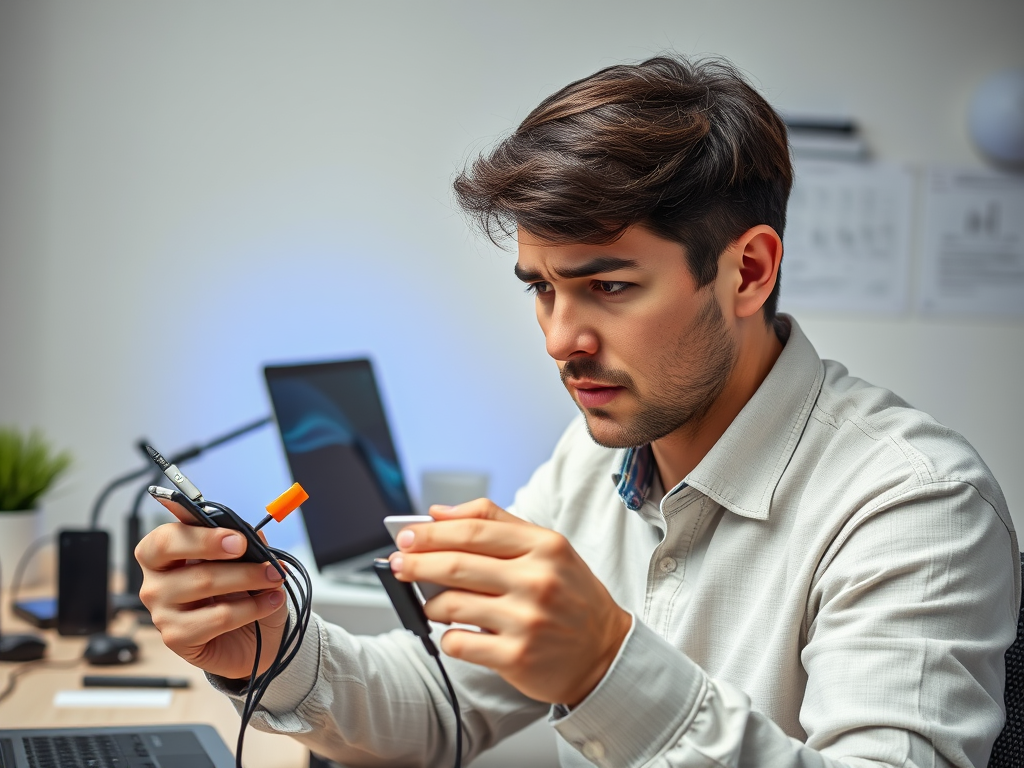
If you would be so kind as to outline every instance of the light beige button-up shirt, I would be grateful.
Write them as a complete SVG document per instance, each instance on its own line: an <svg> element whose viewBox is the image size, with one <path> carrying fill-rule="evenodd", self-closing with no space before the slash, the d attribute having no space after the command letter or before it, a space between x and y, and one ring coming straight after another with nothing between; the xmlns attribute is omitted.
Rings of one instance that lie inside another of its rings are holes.
<svg viewBox="0 0 1024 768"><path fill-rule="evenodd" d="M549 460L517 495L512 513L563 533L635 622L609 672L593 692L571 712L527 699L486 669L446 659L462 703L468 759L545 713L558 733L562 766L859 766L984 766L1002 723L1003 653L1014 638L1020 591L1019 548L1001 491L984 464L965 440L883 389L850 377L842 366L820 359L795 322L787 318L792 330L781 356L764 382L711 451L680 485L664 495L641 452L605 449L590 441L581 418L571 424ZM401 631L375 638L355 637L316 618L293 665L272 685L253 724L292 734L322 754L353 765L446 766L452 762L454 721L436 669L415 638Z"/></svg>

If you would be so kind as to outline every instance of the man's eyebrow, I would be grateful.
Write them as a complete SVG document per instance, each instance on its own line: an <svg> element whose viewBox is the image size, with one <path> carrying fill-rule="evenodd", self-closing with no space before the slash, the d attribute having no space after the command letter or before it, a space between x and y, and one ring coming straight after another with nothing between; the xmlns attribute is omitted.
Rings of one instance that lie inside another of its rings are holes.
<svg viewBox="0 0 1024 768"><path fill-rule="evenodd" d="M637 260L608 256L601 256L577 266L556 268L552 270L559 276L568 279L587 277L597 274L623 269L630 269L639 267Z"/></svg>
<svg viewBox="0 0 1024 768"><path fill-rule="evenodd" d="M573 279L587 277L602 273L623 269L634 269L639 267L638 261L631 259L608 256L597 257L580 265L568 267L557 267L552 270L559 276L566 279ZM514 272L517 278L524 282L535 282L543 280L543 276L540 272L524 269L517 263L514 268Z"/></svg>
<svg viewBox="0 0 1024 768"><path fill-rule="evenodd" d="M521 281L529 283L542 281L543 277L539 271L525 269L517 263L514 267L514 274Z"/></svg>

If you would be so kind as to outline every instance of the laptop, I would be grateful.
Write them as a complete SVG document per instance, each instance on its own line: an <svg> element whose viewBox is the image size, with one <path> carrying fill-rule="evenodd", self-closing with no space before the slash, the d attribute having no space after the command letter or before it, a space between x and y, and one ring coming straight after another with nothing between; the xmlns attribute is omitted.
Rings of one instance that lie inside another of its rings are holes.
<svg viewBox="0 0 1024 768"><path fill-rule="evenodd" d="M47 729L0 729L0 768L235 768L234 757L213 727L206 725L182 724L162 726L104 727Z"/></svg>
<svg viewBox="0 0 1024 768"><path fill-rule="evenodd" d="M263 370L287 461L294 480L300 483L311 497L300 507L316 564L322 575L335 581L379 585L371 566L374 557L384 557L395 548L382 520L389 515L408 515L414 512L383 407L380 392L370 359L357 359L289 365L268 365Z"/></svg>

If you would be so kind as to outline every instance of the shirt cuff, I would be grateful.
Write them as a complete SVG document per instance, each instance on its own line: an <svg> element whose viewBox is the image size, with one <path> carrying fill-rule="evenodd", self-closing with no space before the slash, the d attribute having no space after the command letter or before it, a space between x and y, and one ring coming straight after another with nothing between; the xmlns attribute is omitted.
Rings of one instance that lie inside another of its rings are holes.
<svg viewBox="0 0 1024 768"><path fill-rule="evenodd" d="M288 733L304 733L310 730L309 724L298 713L299 708L309 699L320 676L321 648L326 642L326 632L319 617L312 614L304 637L296 655L283 673L270 683L250 723L260 729ZM249 680L232 680L208 673L207 678L214 688L229 697L240 714L245 700L244 690Z"/></svg>
<svg viewBox="0 0 1024 768"><path fill-rule="evenodd" d="M594 690L579 704L566 714L564 707L555 707L549 720L562 737L588 760L601 768L615 766L631 768L645 765L668 747L677 742L693 720L708 688L706 675L700 667L633 616L633 624L609 670ZM636 702L635 706L623 706L623 702Z"/></svg>

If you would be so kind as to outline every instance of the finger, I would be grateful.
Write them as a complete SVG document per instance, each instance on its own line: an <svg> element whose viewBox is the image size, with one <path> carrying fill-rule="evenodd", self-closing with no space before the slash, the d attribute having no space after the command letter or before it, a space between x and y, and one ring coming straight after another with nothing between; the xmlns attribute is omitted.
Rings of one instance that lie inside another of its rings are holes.
<svg viewBox="0 0 1024 768"><path fill-rule="evenodd" d="M160 497L154 497L157 501L176 517L182 523L188 525L201 525L200 521L189 511L185 507L173 500Z"/></svg>
<svg viewBox="0 0 1024 768"><path fill-rule="evenodd" d="M279 586L271 590L265 590L257 592L242 592L216 597L195 606L198 608L218 602L229 602L254 598L259 598L274 591L280 591L283 596L282 604L287 603L287 594ZM282 628L288 619L289 613L287 609L274 612L259 620L263 628ZM275 606L277 601L275 597L269 601Z"/></svg>
<svg viewBox="0 0 1024 768"><path fill-rule="evenodd" d="M429 512L436 520L447 520L471 518L488 519L505 522L525 522L501 508L488 499L481 498L454 506L434 505L430 507Z"/></svg>
<svg viewBox="0 0 1024 768"><path fill-rule="evenodd" d="M460 624L476 626L490 633L499 634L506 632L514 632L519 626L511 602L501 596L485 595L453 589L441 593L424 603L424 611L429 620L444 624Z"/></svg>
<svg viewBox="0 0 1024 768"><path fill-rule="evenodd" d="M431 582L458 589L493 595L505 594L511 589L511 576L503 560L469 553L446 551L442 552L399 553L391 557L391 569L401 581Z"/></svg>
<svg viewBox="0 0 1024 768"><path fill-rule="evenodd" d="M160 610L153 614L154 624L161 633L165 643L174 650L205 645L214 639L234 630L250 625L254 621L264 620L283 609L285 598L284 591L280 589L253 596L246 596L228 600L219 600L188 611L175 611L172 618Z"/></svg>
<svg viewBox="0 0 1024 768"><path fill-rule="evenodd" d="M465 518L410 525L403 529L394 540L402 552L445 551L465 551L500 558L513 558L527 553L535 545L540 528L519 522L515 523L477 518Z"/></svg>
<svg viewBox="0 0 1024 768"><path fill-rule="evenodd" d="M441 639L441 649L446 655L498 671L508 668L514 664L516 658L515 643L499 634L476 632L469 630L453 628L446 631Z"/></svg>
<svg viewBox="0 0 1024 768"><path fill-rule="evenodd" d="M228 529L199 527L174 523L169 523L160 526L144 537L135 550L135 556L144 569L163 570L181 565L187 560L220 560L236 558L245 551L247 543L243 535Z"/></svg>
<svg viewBox="0 0 1024 768"><path fill-rule="evenodd" d="M282 581L280 575L272 565L234 562L224 563L204 561L198 564L168 571L161 580L159 601L175 604L180 606L214 597L265 590L280 586Z"/></svg>

